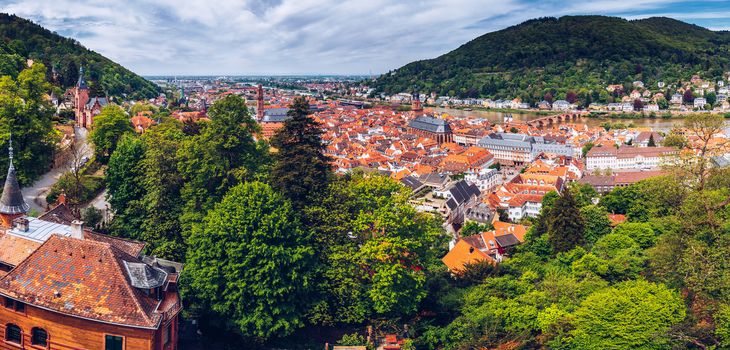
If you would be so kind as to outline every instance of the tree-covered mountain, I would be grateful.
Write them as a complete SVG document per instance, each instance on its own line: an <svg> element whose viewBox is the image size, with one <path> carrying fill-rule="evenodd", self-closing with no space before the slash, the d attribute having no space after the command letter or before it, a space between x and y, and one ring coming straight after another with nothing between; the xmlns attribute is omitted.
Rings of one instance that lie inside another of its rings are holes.
<svg viewBox="0 0 730 350"><path fill-rule="evenodd" d="M661 81L672 84L688 80L695 73L708 80L719 80L730 67L730 31L717 32L669 18L653 18L631 21L615 17L595 16L567 16L559 18L540 18L481 36L442 56L432 59L413 62L379 77L373 85L378 91L388 93L406 92L415 89L426 92L465 97L520 98L531 102L540 101L547 91L559 98L571 90L583 99L604 100L608 98L605 88L606 84L628 84L639 79L649 86L656 87L656 82Z"/></svg>
<svg viewBox="0 0 730 350"><path fill-rule="evenodd" d="M32 59L37 62L41 62L47 67L47 79L63 89L73 86L77 81L80 67L83 66L87 80L96 94L104 94L125 98L137 99L154 97L158 95L160 90L156 85L101 55L84 47L80 43L73 39L63 37L40 26L28 20L12 15L0 13L0 75L9 75L16 77L25 65L27 59Z"/></svg>

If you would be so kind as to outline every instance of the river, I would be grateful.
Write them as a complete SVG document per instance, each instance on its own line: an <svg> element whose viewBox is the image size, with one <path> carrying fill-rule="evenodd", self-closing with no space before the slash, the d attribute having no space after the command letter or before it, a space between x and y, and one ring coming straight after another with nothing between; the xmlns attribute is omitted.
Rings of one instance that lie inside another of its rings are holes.
<svg viewBox="0 0 730 350"><path fill-rule="evenodd" d="M580 122L590 127L599 126L605 122L620 123L627 125L632 124L637 127L649 127L656 131L668 132L676 125L682 125L682 119L664 119L659 117L657 118L627 119L609 118L582 118ZM488 120L493 123L502 123L506 114L511 114L515 121L530 121L546 115L527 111L520 113L509 113L480 110L467 111L459 109L452 109L435 107L431 110L439 114L445 113L457 117L465 117L482 118ZM726 120L726 125L729 132L730 130L730 120Z"/></svg>

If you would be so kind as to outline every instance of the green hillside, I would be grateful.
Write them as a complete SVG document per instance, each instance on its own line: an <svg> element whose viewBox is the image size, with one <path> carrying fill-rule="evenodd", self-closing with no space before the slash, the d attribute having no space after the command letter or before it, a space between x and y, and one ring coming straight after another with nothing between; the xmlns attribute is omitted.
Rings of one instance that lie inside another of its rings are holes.
<svg viewBox="0 0 730 350"><path fill-rule="evenodd" d="M671 84L687 80L695 73L706 79L718 80L730 67L730 33L714 31L668 18L654 18L632 21L614 17L594 16L567 16L559 18L544 18L531 20L515 26L481 36L438 58L414 62L382 76L373 85L379 92L394 93L414 90L463 97L521 98L530 102L540 101L547 91L559 98L571 90L579 94L582 100L604 100L608 98L604 88L606 84L627 84L639 79L649 86L656 86L655 82L664 81Z"/></svg>
<svg viewBox="0 0 730 350"><path fill-rule="evenodd" d="M28 20L12 15L0 14L0 74L15 76L21 71L27 58L42 62L48 69L47 76L49 81L53 81L58 86L64 88L73 86L78 78L79 66L83 66L87 78L96 94L106 94L119 97L136 99L156 97L160 90L155 84L135 74L127 69L95 52L87 49L73 39L65 38L46 29ZM54 80L53 69L56 73Z"/></svg>

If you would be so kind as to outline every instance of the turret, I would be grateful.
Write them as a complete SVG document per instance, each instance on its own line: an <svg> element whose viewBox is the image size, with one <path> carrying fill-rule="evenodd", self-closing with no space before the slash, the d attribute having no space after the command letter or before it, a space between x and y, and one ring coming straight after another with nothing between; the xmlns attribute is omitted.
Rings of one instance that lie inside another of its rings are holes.
<svg viewBox="0 0 730 350"><path fill-rule="evenodd" d="M28 212L29 206L24 200L17 178L16 171L13 164L13 158L12 135L9 144L9 167L2 194L0 198L0 220L3 227L8 228L12 228L13 222L15 219L23 216Z"/></svg>
<svg viewBox="0 0 730 350"><path fill-rule="evenodd" d="M257 89L257 119L258 121L262 121L264 117L264 103L263 88L261 84L258 84Z"/></svg>
<svg viewBox="0 0 730 350"><path fill-rule="evenodd" d="M419 112L423 110L421 103L419 94L418 92L414 92L412 95L412 105L411 107L412 111L417 112Z"/></svg>

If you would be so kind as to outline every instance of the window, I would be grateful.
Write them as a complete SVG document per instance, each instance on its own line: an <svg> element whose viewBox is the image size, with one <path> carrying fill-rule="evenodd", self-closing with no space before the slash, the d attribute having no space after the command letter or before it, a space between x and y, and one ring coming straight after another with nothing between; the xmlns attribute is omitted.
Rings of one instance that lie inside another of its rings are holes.
<svg viewBox="0 0 730 350"><path fill-rule="evenodd" d="M123 350L123 337L119 336L109 335L105 335L105 350Z"/></svg>
<svg viewBox="0 0 730 350"><path fill-rule="evenodd" d="M17 312L25 312L25 304L22 302L11 299L6 297L4 301L4 306Z"/></svg>
<svg viewBox="0 0 730 350"><path fill-rule="evenodd" d="M14 324L10 324L6 326L6 331L5 340L11 342L19 344L23 343L22 342L22 331L19 326L18 326Z"/></svg>
<svg viewBox="0 0 730 350"><path fill-rule="evenodd" d="M44 329L40 328L33 328L31 332L31 344L35 346L46 347L47 347L48 343L47 341L48 339L48 335L46 331Z"/></svg>

